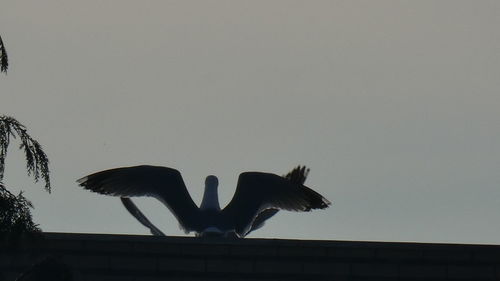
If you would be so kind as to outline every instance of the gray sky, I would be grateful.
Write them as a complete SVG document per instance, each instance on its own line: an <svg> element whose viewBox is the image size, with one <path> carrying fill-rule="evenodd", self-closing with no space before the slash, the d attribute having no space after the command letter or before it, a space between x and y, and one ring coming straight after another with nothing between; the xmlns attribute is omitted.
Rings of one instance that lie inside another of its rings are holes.
<svg viewBox="0 0 500 281"><path fill-rule="evenodd" d="M480 243L500 243L500 78L500 2L494 1L16 1L1 1L0 28L11 62L8 76L0 75L0 114L12 115L27 126L31 135L40 141L51 161L53 194L43 192L43 183L35 184L26 174L22 155L13 143L7 159L6 185L24 190L35 206L34 217L44 231L145 234L149 233L128 214L117 199L80 190L74 180L91 172L120 166L152 164L179 168L196 203L200 201L205 175L215 174L219 176L222 206L231 199L239 172L254 170L283 174L299 163L312 168L307 184L334 202L331 209L303 214L282 212L250 237ZM152 198L137 201L154 222L168 235L183 235L171 213Z"/></svg>

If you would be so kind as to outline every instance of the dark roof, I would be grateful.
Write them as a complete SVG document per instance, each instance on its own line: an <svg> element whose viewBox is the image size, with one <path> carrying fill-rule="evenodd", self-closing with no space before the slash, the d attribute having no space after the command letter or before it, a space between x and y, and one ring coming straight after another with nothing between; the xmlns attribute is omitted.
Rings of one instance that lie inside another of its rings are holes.
<svg viewBox="0 0 500 281"><path fill-rule="evenodd" d="M179 237L162 237L127 235L53 233L45 233L45 241L34 243L25 243L16 248L8 247L0 250L0 272L4 273L0 280L14 280L19 273L27 270L38 261L45 260L49 257L67 265L73 271L74 280L192 280L378 280L500 280L500 245L441 244L377 242L335 241L269 239L234 239Z"/></svg>

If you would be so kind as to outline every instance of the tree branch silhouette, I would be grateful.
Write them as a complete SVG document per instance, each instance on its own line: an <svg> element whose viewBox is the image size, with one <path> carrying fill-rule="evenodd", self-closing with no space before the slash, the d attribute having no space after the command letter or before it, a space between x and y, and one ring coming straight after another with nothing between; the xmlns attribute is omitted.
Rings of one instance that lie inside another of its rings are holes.
<svg viewBox="0 0 500 281"><path fill-rule="evenodd" d="M4 43L0 35L0 72L2 72L7 73L8 65L8 58Z"/></svg>
<svg viewBox="0 0 500 281"><path fill-rule="evenodd" d="M5 159L7 155L7 149L10 143L11 138L19 137L21 143L19 148L24 150L27 164L28 175L33 176L36 183L41 177L45 182L45 191L51 192L49 173L48 160L39 143L28 134L26 128L14 118L6 116L0 116L0 237L0 241L14 246L21 237L36 237L41 231L33 221L32 216L30 211L33 207L30 201L25 198L21 192L17 196L11 193L2 183L5 169Z"/></svg>
<svg viewBox="0 0 500 281"><path fill-rule="evenodd" d="M0 232L18 235L27 234L41 231L38 227L32 220L32 216L30 210L33 206L31 202L25 198L21 192L16 196L6 189L4 185L0 182Z"/></svg>
<svg viewBox="0 0 500 281"><path fill-rule="evenodd" d="M36 183L41 178L43 178L45 185L45 190L50 193L51 190L48 165L49 161L45 153L42 149L40 144L27 133L26 127L13 118L8 116L0 116L0 181L3 180L5 167L5 159L7 155L7 151L11 138L19 137L21 141L20 148L24 150L26 160L28 175L33 176Z"/></svg>

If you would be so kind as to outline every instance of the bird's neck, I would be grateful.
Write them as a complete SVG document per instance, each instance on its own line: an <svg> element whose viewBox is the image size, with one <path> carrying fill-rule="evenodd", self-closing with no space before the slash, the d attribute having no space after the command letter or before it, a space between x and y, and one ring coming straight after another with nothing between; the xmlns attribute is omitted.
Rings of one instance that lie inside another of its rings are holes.
<svg viewBox="0 0 500 281"><path fill-rule="evenodd" d="M206 185L203 197L200 208L202 210L215 210L220 211L220 208L218 198L217 186L214 186Z"/></svg>

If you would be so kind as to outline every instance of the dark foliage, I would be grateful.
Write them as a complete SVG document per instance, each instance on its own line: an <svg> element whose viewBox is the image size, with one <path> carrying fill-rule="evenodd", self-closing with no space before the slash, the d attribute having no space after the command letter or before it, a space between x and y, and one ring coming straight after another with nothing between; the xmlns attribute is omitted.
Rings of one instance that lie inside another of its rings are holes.
<svg viewBox="0 0 500 281"><path fill-rule="evenodd" d="M44 151L42 150L41 145L28 134L26 128L14 118L6 116L0 116L0 180L3 179L5 167L5 160L7 153L7 149L11 139L19 136L21 143L19 148L24 150L26 159L28 175L33 176L36 182L42 177L45 183L45 189L49 192L51 191L48 165L49 161Z"/></svg>
<svg viewBox="0 0 500 281"><path fill-rule="evenodd" d="M0 35L0 72L2 72L7 73L8 65L8 59L6 50L2 39Z"/></svg>
<svg viewBox="0 0 500 281"><path fill-rule="evenodd" d="M38 239L41 235L41 231L32 219L31 212L32 205L30 201L25 198L22 193L16 196L6 189L6 188L1 182L4 176L5 164L5 160L7 153L7 149L10 142L11 138L19 137L21 142L20 149L24 149L27 164L28 175L32 175L37 182L41 176L45 182L45 189L50 193L50 184L48 164L48 160L39 143L28 135L25 127L12 117L0 116L0 245L4 244L15 247L19 241L33 238Z"/></svg>
<svg viewBox="0 0 500 281"><path fill-rule="evenodd" d="M22 193L16 196L6 189L2 183L0 183L0 237L4 243L10 244L22 238L36 236L41 231L32 220L30 209L33 208L31 202L24 197Z"/></svg>

